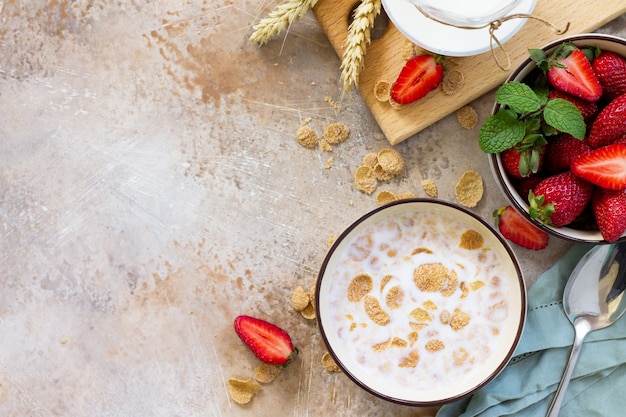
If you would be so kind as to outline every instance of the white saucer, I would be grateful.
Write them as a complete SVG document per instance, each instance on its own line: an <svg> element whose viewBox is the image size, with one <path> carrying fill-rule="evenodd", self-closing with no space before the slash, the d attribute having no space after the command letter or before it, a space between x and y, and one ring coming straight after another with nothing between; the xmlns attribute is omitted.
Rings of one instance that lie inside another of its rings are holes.
<svg viewBox="0 0 626 417"><path fill-rule="evenodd" d="M433 53L448 56L468 56L475 55L489 51L491 47L490 42L489 28L473 29L463 29L439 23L425 16L411 3L407 0L382 0L383 8L392 22L401 33L417 45ZM506 21L496 30L495 35L501 43L505 42L521 29L527 19L523 18L517 18ZM524 0L507 15L522 13L531 14L537 0ZM494 41L494 47L498 47Z"/></svg>

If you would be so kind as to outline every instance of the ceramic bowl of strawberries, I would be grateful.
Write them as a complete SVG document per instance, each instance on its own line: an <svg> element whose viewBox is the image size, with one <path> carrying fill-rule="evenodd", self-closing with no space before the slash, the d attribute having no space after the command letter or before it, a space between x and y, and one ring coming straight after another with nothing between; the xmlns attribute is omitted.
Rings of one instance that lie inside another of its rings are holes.
<svg viewBox="0 0 626 417"><path fill-rule="evenodd" d="M481 149L488 154L491 168L496 180L505 196L519 213L543 232L571 242L594 243L609 243L626 240L626 40L615 36L594 33L571 36L553 42L540 48L528 50L528 56L496 91L496 102L492 114L481 127L479 142Z"/></svg>

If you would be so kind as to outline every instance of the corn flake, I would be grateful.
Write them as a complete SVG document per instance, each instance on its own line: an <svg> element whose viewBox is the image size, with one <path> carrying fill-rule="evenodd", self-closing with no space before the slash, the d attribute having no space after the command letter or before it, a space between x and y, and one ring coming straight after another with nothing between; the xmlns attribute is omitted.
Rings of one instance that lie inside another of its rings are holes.
<svg viewBox="0 0 626 417"><path fill-rule="evenodd" d="M304 310L310 303L310 295L299 285L292 294L291 299L291 305L296 311L300 312Z"/></svg>
<svg viewBox="0 0 626 417"><path fill-rule="evenodd" d="M461 177L455 188L456 197L460 204L470 208L475 207L482 198L484 190L482 178L478 172L469 170L465 172Z"/></svg>
<svg viewBox="0 0 626 417"><path fill-rule="evenodd" d="M469 105L466 105L457 110L456 115L458 121L461 126L462 127L469 130L475 128L479 120L478 115L475 109Z"/></svg>
<svg viewBox="0 0 626 417"><path fill-rule="evenodd" d="M246 404L250 402L254 396L260 392L261 386L250 378L246 380L242 380L231 378L227 382L227 387L232 399L238 404Z"/></svg>
<svg viewBox="0 0 626 417"><path fill-rule="evenodd" d="M332 357L328 352L325 352L322 356L321 361L322 365L326 371L331 372L340 372L340 369Z"/></svg>
<svg viewBox="0 0 626 417"><path fill-rule="evenodd" d="M385 80L380 80L375 83L374 88L374 95L377 100L381 102L388 102L390 98L391 83Z"/></svg>
<svg viewBox="0 0 626 417"><path fill-rule="evenodd" d="M307 125L302 125L297 129L296 134L296 138L299 144L305 147L310 148L316 147L318 145L319 139L317 135L313 129Z"/></svg>
<svg viewBox="0 0 626 417"><path fill-rule="evenodd" d="M282 370L281 366L270 365L263 363L256 367L254 373L256 381L262 383L270 383L280 374Z"/></svg>
<svg viewBox="0 0 626 417"><path fill-rule="evenodd" d="M382 170L392 176L392 177L398 175L404 171L405 165L404 159L400 153L394 149L389 148L385 148L378 152L378 164L381 166Z"/></svg>
<svg viewBox="0 0 626 417"><path fill-rule="evenodd" d="M421 185L423 189L428 196L433 198L437 198L438 194L438 190L436 185L432 179L426 179L421 181Z"/></svg>
<svg viewBox="0 0 626 417"><path fill-rule="evenodd" d="M345 124L340 122L332 123L325 128L323 136L326 141L331 144L336 144L340 143L344 141L348 138L350 131L349 127Z"/></svg>
<svg viewBox="0 0 626 417"><path fill-rule="evenodd" d="M375 177L373 168L368 166L363 165L356 169L354 176L355 178L355 183L358 189L363 192L367 194L373 193L377 187L378 183L376 177Z"/></svg>

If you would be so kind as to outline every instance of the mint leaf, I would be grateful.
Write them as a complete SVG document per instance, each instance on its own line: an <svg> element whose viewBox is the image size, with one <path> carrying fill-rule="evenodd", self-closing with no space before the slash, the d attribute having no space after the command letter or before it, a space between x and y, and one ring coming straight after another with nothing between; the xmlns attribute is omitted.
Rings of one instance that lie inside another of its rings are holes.
<svg viewBox="0 0 626 417"><path fill-rule="evenodd" d="M567 133L578 139L583 139L586 132L586 126L581 113L575 105L563 99L552 99L554 100L549 100L544 109L543 116L546 123L559 131Z"/></svg>
<svg viewBox="0 0 626 417"><path fill-rule="evenodd" d="M482 151L486 153L497 153L502 152L514 146L524 138L526 130L524 122L517 119L517 115L514 110L501 108L498 112L488 118L482 126L479 135L479 145Z"/></svg>
<svg viewBox="0 0 626 417"><path fill-rule="evenodd" d="M503 84L496 92L496 102L510 107L520 114L527 113L531 113L539 110L545 102L526 84L516 81L512 81Z"/></svg>

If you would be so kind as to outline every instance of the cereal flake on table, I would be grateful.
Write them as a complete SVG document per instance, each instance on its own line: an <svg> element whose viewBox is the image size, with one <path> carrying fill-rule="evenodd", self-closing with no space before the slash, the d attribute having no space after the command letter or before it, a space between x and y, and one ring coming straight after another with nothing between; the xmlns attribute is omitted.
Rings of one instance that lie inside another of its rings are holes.
<svg viewBox="0 0 626 417"><path fill-rule="evenodd" d="M329 169L333 166L334 162L334 158L333 157L329 157L325 163L324 166L325 169Z"/></svg>
<svg viewBox="0 0 626 417"><path fill-rule="evenodd" d="M324 369L328 372L340 372L340 369L332 357L328 352L326 352L322 355L321 360L321 362Z"/></svg>
<svg viewBox="0 0 626 417"><path fill-rule="evenodd" d="M230 395L233 400L238 404L246 404L250 402L254 396L260 392L261 386L250 378L243 380L231 378L227 382L227 387Z"/></svg>
<svg viewBox="0 0 626 417"><path fill-rule="evenodd" d="M436 185L434 181L431 179L425 179L421 181L421 184L422 188L428 196L433 198L437 198L438 194L438 190Z"/></svg>
<svg viewBox="0 0 626 417"><path fill-rule="evenodd" d="M255 368L254 375L256 381L260 383L270 383L280 374L282 370L282 366L270 365L263 363Z"/></svg>
<svg viewBox="0 0 626 417"><path fill-rule="evenodd" d="M304 310L308 306L310 302L310 297L308 293L299 285L293 292L291 298L291 305L296 311L300 312Z"/></svg>
<svg viewBox="0 0 626 417"><path fill-rule="evenodd" d="M303 124L297 129L296 134L296 138L299 144L305 147L309 148L313 148L318 145L319 139L317 135L313 129L309 126L307 124Z"/></svg>
<svg viewBox="0 0 626 417"><path fill-rule="evenodd" d="M478 115L475 109L471 105L466 105L457 110L456 115L458 121L461 126L466 129L470 130L477 126L479 119Z"/></svg>
<svg viewBox="0 0 626 417"><path fill-rule="evenodd" d="M476 206L483 196L484 188L482 178L478 172L470 170L463 173L455 188L455 194L458 201L461 205L471 208Z"/></svg>
<svg viewBox="0 0 626 417"><path fill-rule="evenodd" d="M344 142L348 137L350 133L350 128L345 124L340 122L336 122L328 125L324 130L323 136L326 141L330 144L338 144Z"/></svg>
<svg viewBox="0 0 626 417"><path fill-rule="evenodd" d="M377 187L379 181L387 181L401 174L405 168L405 163L404 159L400 153L394 149L386 148L375 154L370 152L364 156L362 163L355 172L355 182L359 190L368 194L373 193ZM390 197L390 195L384 195L383 199Z"/></svg>
<svg viewBox="0 0 626 417"><path fill-rule="evenodd" d="M355 182L357 189L367 194L372 194L378 186L378 181L374 173L374 168L367 166L363 165L358 167L354 174Z"/></svg>

